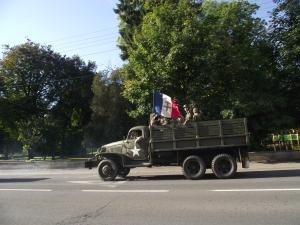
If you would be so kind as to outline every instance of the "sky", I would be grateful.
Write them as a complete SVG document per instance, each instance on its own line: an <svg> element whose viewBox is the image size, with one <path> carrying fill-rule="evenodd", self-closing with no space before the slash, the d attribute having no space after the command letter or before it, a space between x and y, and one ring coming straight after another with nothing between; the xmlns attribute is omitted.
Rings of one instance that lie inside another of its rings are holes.
<svg viewBox="0 0 300 225"><path fill-rule="evenodd" d="M7 44L13 46L24 43L28 39L44 45L51 45L53 50L67 56L78 55L86 61L92 61L96 62L98 70L120 67L124 62L119 57L120 51L116 45L118 36L118 20L117 16L113 11L117 4L118 0L0 0L0 53L3 52L2 46ZM255 3L260 6L257 16L262 18L268 20L270 14L268 13L274 6L273 0L248 0L252 3Z"/></svg>

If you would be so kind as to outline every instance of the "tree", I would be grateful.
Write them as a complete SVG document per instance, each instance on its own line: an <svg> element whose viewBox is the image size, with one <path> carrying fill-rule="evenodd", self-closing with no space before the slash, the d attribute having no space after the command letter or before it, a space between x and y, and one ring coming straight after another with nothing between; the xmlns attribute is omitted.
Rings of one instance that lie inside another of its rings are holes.
<svg viewBox="0 0 300 225"><path fill-rule="evenodd" d="M4 57L1 61L0 68L1 79L4 83L1 89L1 115L2 123L9 128L11 133L18 136L17 137L22 143L25 150L29 150L29 155L33 146L29 144L28 137L35 138L35 135L39 136L41 127L39 122L45 116L52 105L57 100L56 89L57 87L53 80L59 78L62 70L61 63L61 58L59 54L53 52L49 46L41 46L30 41L29 41L24 44L11 48L7 45L4 53ZM34 120L38 123L33 123Z"/></svg>
<svg viewBox="0 0 300 225"><path fill-rule="evenodd" d="M62 80L62 85L60 90L59 99L51 111L52 126L60 128L60 138L57 140L61 143L59 147L62 155L83 154L84 150L82 145L85 127L87 126L90 121L92 112L90 105L93 97L93 93L91 89L93 80L95 75L95 64L91 63L85 64L79 57L75 56L74 58L65 58L64 73L65 79Z"/></svg>
<svg viewBox="0 0 300 225"><path fill-rule="evenodd" d="M300 126L300 120L299 116L300 112L300 101L299 97L300 81L300 2L297 0L276 0L277 6L273 11L271 26L271 40L274 46L276 54L277 72L277 85L281 94L285 99L280 108L281 112L285 117L284 123L282 125L286 128L290 126Z"/></svg>
<svg viewBox="0 0 300 225"><path fill-rule="evenodd" d="M100 146L101 144L105 144L111 141L115 141L122 138L127 133L129 128L134 124L134 121L128 116L127 111L130 107L130 105L126 99L121 95L122 89L123 79L121 75L119 69L111 71L104 71L100 73L95 77L93 82L92 89L94 95L93 99L91 103L91 108L93 112L91 120L88 127L85 131L85 141L86 145L95 146Z"/></svg>
<svg viewBox="0 0 300 225"><path fill-rule="evenodd" d="M28 151L29 159L34 151L45 153L50 153L54 159L55 151L60 150L62 154L66 150L69 154L76 149L81 148L81 143L83 134L82 130L89 120L90 115L89 102L92 97L92 93L90 89L94 74L95 64L91 63L86 64L78 57L69 58L63 57L57 53L53 52L50 46L42 46L29 41L24 44L13 47L6 46L6 50L3 58L0 63L0 79L3 84L0 90L0 122L5 129L9 132L11 136L21 141L24 150Z"/></svg>
<svg viewBox="0 0 300 225"><path fill-rule="evenodd" d="M9 155L11 155L17 152L20 152L21 148L20 143L12 138L11 139L9 135L1 126L0 124L0 154L4 154L4 159L9 159Z"/></svg>
<svg viewBox="0 0 300 225"><path fill-rule="evenodd" d="M142 20L143 14L144 14L144 10L143 6L144 4L142 0L120 0L120 3L117 4L117 8L113 10L119 17L120 22L119 23L119 30L120 36L118 40L118 46L121 50L121 58L124 60L128 59L128 48L131 46L134 30L138 28Z"/></svg>
<svg viewBox="0 0 300 225"><path fill-rule="evenodd" d="M219 118L229 112L235 116L253 116L262 113L268 114L271 110L273 102L268 91L268 78L272 72L272 49L267 40L267 34L264 21L252 16L258 7L254 4L242 1L234 2L226 2L206 1L202 4L194 4L186 0L177 1L166 1L162 4L157 5L143 17L140 33L137 29L134 34L132 46L129 50L129 64L125 67L123 72L127 77L125 84L124 95L137 107L131 113L132 117L151 112L152 91L157 89L177 98L180 104L192 102L199 103L208 118Z"/></svg>

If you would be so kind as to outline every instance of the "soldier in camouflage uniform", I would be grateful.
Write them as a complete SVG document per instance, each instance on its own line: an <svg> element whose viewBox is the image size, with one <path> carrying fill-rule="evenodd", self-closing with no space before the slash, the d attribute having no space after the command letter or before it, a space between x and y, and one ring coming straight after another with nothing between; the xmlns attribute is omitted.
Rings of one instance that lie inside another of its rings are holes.
<svg viewBox="0 0 300 225"><path fill-rule="evenodd" d="M164 117L154 113L150 114L150 126L157 125L165 125L169 124L169 122L168 118Z"/></svg>
<svg viewBox="0 0 300 225"><path fill-rule="evenodd" d="M199 110L197 107L193 107L193 119L192 120L196 122L201 120L202 118L202 112L200 111Z"/></svg>
<svg viewBox="0 0 300 225"><path fill-rule="evenodd" d="M155 125L159 125L160 116L159 115L155 113L151 113L150 116L150 120L149 125L151 126Z"/></svg>
<svg viewBox="0 0 300 225"><path fill-rule="evenodd" d="M188 105L185 104L183 107L186 113L185 117L185 121L184 121L183 125L185 125L189 122L192 121L193 115L191 111L188 106Z"/></svg>

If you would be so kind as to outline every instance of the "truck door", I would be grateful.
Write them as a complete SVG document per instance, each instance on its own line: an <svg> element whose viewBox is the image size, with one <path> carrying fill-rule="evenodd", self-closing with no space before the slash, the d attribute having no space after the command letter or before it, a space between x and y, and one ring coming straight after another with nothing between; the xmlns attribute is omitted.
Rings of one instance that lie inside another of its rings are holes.
<svg viewBox="0 0 300 225"><path fill-rule="evenodd" d="M136 129L131 129L128 134L127 138L125 142L126 151L126 155L130 158L134 160L146 160L148 157L148 145L147 140L146 140L142 129Z"/></svg>

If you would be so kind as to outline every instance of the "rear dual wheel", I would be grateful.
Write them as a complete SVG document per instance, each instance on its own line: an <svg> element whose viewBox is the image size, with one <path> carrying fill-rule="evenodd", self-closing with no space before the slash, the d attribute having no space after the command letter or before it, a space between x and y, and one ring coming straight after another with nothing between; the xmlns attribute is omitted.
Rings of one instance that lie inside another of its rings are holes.
<svg viewBox="0 0 300 225"><path fill-rule="evenodd" d="M237 169L237 163L235 159L231 155L227 154L221 154L217 155L213 158L211 167L214 174L217 178L224 179L232 178L236 173Z"/></svg>

